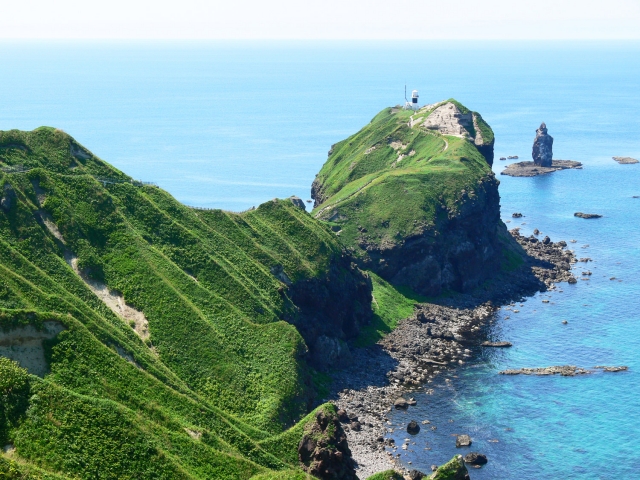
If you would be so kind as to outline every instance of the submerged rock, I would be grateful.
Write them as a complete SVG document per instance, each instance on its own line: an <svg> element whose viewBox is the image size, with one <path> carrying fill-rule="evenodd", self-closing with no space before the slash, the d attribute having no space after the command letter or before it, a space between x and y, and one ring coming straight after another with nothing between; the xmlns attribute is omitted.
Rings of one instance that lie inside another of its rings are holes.
<svg viewBox="0 0 640 480"><path fill-rule="evenodd" d="M513 345L509 342L504 341L498 342L494 342L486 341L481 344L481 345L486 347L490 347L503 348L510 347Z"/></svg>
<svg viewBox="0 0 640 480"><path fill-rule="evenodd" d="M586 219L591 219L600 218L603 216L598 214L588 213L577 212L573 214L575 215L573 216Z"/></svg>
<svg viewBox="0 0 640 480"><path fill-rule="evenodd" d="M628 370L628 366L597 366L593 367L596 369L600 369L606 372L615 372L626 371Z"/></svg>
<svg viewBox="0 0 640 480"><path fill-rule="evenodd" d="M406 429L409 434L414 435L418 434L420 430L420 427L418 423L414 420L413 420L407 425L407 429Z"/></svg>
<svg viewBox="0 0 640 480"><path fill-rule="evenodd" d="M561 366L554 366L538 368L532 368L510 369L498 372L499 374L506 375L537 375L541 376L546 375L554 375L558 374L562 376L573 376L592 373L588 370L570 365L565 365Z"/></svg>
<svg viewBox="0 0 640 480"><path fill-rule="evenodd" d="M552 151L553 143L553 138L547 132L546 124L543 122L536 131L536 135L533 146L532 152L532 156L535 166L550 167L552 166L553 150Z"/></svg>

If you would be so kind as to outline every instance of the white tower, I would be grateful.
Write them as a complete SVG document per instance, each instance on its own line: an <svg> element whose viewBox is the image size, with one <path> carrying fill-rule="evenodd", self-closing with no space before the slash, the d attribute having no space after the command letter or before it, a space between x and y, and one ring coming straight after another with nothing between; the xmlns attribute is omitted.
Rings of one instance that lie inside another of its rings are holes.
<svg viewBox="0 0 640 480"><path fill-rule="evenodd" d="M418 100L419 96L417 90L413 90L412 93L411 101L408 100L406 94L406 85L405 87L405 103L406 101L404 108L406 110L417 110L419 109Z"/></svg>
<svg viewBox="0 0 640 480"><path fill-rule="evenodd" d="M418 99L419 97L417 89L412 91L411 105L413 110L417 110L419 108L418 105Z"/></svg>

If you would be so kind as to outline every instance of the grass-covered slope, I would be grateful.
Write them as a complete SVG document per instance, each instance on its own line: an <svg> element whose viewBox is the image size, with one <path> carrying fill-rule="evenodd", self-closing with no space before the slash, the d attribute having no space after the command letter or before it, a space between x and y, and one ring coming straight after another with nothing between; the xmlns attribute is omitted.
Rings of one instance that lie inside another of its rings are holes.
<svg viewBox="0 0 640 480"><path fill-rule="evenodd" d="M344 253L333 232L287 200L269 202L243 214L218 211L200 211L185 207L159 188L136 182L96 157L64 133L49 127L29 132L0 132L0 427L0 442L11 446L0 460L0 473L47 478L62 476L89 478L249 478L254 475L298 477L295 451L302 426L298 425L289 434L281 432L307 411L313 379L303 359L307 347L295 327L282 319L294 321L302 312L289 296L289 286L323 277ZM4 356L13 359L34 372L47 371L43 378L29 374Z"/></svg>
<svg viewBox="0 0 640 480"><path fill-rule="evenodd" d="M498 185L490 168L489 160L479 149L493 147L493 132L479 114L470 111L453 99L416 111L388 108L382 111L357 133L333 146L328 159L315 179L312 190L316 203L313 213L317 218L327 221L339 235L343 243L352 248L363 264L393 283L410 286L420 293L434 294L445 288L466 289L464 276L473 280L474 273L460 270L466 260L440 248L445 244L472 245L470 257L490 250L480 243L494 243L496 228L500 227ZM428 272L433 281L422 278L415 282L412 267L425 262L415 269ZM471 232L473 223L477 224L479 232Z"/></svg>

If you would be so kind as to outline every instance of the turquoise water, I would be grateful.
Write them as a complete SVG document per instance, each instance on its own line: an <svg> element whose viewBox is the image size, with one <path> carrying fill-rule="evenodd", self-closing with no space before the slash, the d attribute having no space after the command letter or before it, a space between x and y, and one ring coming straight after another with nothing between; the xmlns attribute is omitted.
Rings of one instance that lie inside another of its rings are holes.
<svg viewBox="0 0 640 480"><path fill-rule="evenodd" d="M586 167L538 178L500 177L503 217L508 221L516 210L526 216L508 226L521 225L525 234L537 228L553 239L578 240L569 246L594 262L576 265L576 271L592 270L591 278L526 300L518 313L501 311L489 332L489 337L513 342L513 349L483 351L445 384L444 378L436 382L433 395L417 393L418 406L393 418L397 423L428 418L438 430L423 428L403 460L423 470L456 454L452 433L471 433L474 450L487 454L490 464L471 473L472 479L604 479L639 478L634 441L640 434L640 312L640 249L640 198L640 165L617 165L610 156L640 156L640 44L430 43L309 43L294 45L283 43L0 43L0 129L31 129L43 124L62 128L101 157L138 179L155 182L189 205L242 210L272 198L293 195L309 198L309 187L331 144L357 131L382 108L402 102L405 80L409 89L418 88L423 103L454 97L483 115L497 133L496 156L516 155L528 160L536 126L544 120L554 138L555 158L580 160ZM567 378L498 376L499 369L556 365L629 365L630 372ZM603 214L602 219L588 221L572 217L575 211ZM495 161L496 173L508 162ZM407 435L395 433L398 443Z"/></svg>

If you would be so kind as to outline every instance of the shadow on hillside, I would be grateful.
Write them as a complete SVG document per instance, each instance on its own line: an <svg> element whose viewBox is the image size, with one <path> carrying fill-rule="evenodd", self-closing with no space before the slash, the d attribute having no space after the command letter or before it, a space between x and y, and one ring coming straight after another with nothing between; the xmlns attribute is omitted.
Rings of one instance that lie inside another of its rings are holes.
<svg viewBox="0 0 640 480"><path fill-rule="evenodd" d="M355 347L351 347L351 360L341 368L331 372L332 382L331 390L329 399L333 399L337 398L337 394L345 389L362 390L370 386L377 387L382 387L388 385L387 373L395 370L399 362L395 359L379 345L375 344L370 346L361 348Z"/></svg>

